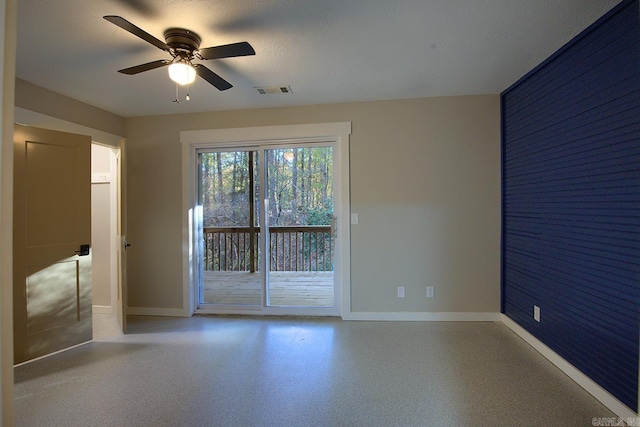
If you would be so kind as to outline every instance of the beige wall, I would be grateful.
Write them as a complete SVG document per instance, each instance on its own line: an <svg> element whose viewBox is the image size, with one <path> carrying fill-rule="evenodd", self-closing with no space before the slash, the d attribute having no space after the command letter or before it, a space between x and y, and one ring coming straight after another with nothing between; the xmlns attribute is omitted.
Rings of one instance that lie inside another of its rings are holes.
<svg viewBox="0 0 640 427"><path fill-rule="evenodd" d="M115 135L124 135L124 119L117 115L41 87L20 79L15 79L15 106L21 108L80 125Z"/></svg>
<svg viewBox="0 0 640 427"><path fill-rule="evenodd" d="M351 290L352 312L499 312L500 220L500 168L499 95L486 95L250 110L133 118L125 119L128 144L128 239L133 245L128 254L129 306L145 308L182 308L182 183L180 131L224 128L351 121L352 125L350 156L351 166L351 212L358 213L360 222L351 231ZM396 286L406 286L406 299L396 299ZM427 285L435 287L436 298L427 299L424 292Z"/></svg>
<svg viewBox="0 0 640 427"><path fill-rule="evenodd" d="M128 239L133 245L128 252L129 307L182 309L184 305L182 284L182 173L180 131L225 128L352 121L351 150L351 211L359 214L360 223L351 229L351 290L352 312L499 312L500 167L499 95L487 95L249 110L122 119L96 108L94 119L65 112L66 120L86 126L90 125L126 136L128 140ZM42 114L51 113L52 106L78 102L56 97L51 92L17 80L16 104ZM426 299L424 289L427 285L435 287L436 298ZM406 299L396 299L396 286L406 286ZM43 92L48 102L41 104L32 102Z"/></svg>

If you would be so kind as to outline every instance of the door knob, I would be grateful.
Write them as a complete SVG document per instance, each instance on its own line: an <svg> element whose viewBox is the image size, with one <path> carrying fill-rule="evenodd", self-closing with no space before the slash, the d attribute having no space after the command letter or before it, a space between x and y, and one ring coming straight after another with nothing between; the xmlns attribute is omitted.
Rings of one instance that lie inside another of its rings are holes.
<svg viewBox="0 0 640 427"><path fill-rule="evenodd" d="M74 252L79 256L88 256L90 253L90 245L88 244L84 244L80 246L80 250Z"/></svg>

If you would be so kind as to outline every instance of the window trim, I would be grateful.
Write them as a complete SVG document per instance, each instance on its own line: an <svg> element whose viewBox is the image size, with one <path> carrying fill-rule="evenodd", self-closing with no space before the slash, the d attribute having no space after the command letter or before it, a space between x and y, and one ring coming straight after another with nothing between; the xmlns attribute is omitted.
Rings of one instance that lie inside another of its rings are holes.
<svg viewBox="0 0 640 427"><path fill-rule="evenodd" d="M337 184L335 189L334 200L336 211L341 213L337 223L339 232L336 241L335 266L338 273L335 277L338 303L332 312L319 308L318 314L347 317L351 310L350 291L350 244L349 139L351 132L351 122L327 123L233 128L184 131L180 131L180 141L182 145L182 211L183 283L183 312L185 316L190 316L196 312L197 302L197 261L194 251L194 244L197 237L197 227L194 221L196 217L193 213L196 208L196 183L194 174L197 150L210 148L214 149L274 145L281 145L330 141L335 144L335 158L334 180ZM246 309L246 314L271 314L275 315L290 314L310 314L309 308L304 308L304 313L295 308L271 306L269 310ZM244 314L243 309L233 309L234 313Z"/></svg>

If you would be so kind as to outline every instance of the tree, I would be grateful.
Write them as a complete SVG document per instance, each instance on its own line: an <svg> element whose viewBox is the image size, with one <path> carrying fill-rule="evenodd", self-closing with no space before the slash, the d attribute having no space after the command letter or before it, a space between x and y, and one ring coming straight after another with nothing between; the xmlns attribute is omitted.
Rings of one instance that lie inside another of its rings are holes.
<svg viewBox="0 0 640 427"><path fill-rule="evenodd" d="M331 147L315 147L278 148L265 150L263 159L255 153L251 156L249 151L212 152L199 154L200 166L199 200L202 204L205 228L249 227L250 207L252 203L255 208L255 218L259 216L262 205L260 200L261 169L267 168L266 177L267 196L270 202L269 221L272 226L331 225L333 213L333 195L332 191L333 155ZM250 253L244 238L247 233L218 233L217 239L207 237L206 248L212 255L206 268L225 269L248 268ZM317 266L322 258L323 270L331 270L331 233L306 232L302 233L293 232L297 254L291 256L296 260L300 259L310 265L313 259ZM290 236L286 243L282 241L282 249L287 245L291 246ZM278 259L283 269L285 260L283 255ZM255 191L253 201L250 196L252 187ZM214 250L219 255L213 256ZM251 157L254 163L250 165Z"/></svg>

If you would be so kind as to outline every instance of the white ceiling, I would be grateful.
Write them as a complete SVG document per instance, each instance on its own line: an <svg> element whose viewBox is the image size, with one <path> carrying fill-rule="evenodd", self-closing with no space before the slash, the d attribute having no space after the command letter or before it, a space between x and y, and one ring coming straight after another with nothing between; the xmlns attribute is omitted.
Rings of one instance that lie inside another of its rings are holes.
<svg viewBox="0 0 640 427"><path fill-rule="evenodd" d="M18 21L17 77L35 84L123 116L134 116L251 108L469 94L499 93L614 6L620 0L100 0L18 0ZM247 40L255 48L256 56L203 61L205 65L233 84L233 89L221 92L199 78L190 90L191 100L173 104L175 84L170 81L165 67L132 76L120 74L117 70L159 59L170 58L168 54L103 19L103 15L119 15L161 40L167 27L185 27L202 36L201 48ZM290 85L294 93L286 95L259 95L254 86Z"/></svg>

